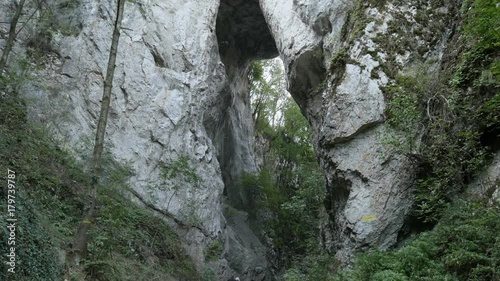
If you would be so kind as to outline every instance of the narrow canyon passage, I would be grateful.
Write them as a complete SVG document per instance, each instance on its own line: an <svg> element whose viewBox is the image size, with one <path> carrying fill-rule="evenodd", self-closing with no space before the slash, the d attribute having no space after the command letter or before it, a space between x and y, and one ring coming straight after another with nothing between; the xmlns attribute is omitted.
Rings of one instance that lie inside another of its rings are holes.
<svg viewBox="0 0 500 281"><path fill-rule="evenodd" d="M266 270L279 271L289 266L295 256L306 254L312 244L319 248L319 215L325 196L325 178L319 167L312 143L312 132L310 125L294 98L304 97L311 87L320 83L324 70L320 71L318 53L306 54L296 67L300 74L294 85L297 95L293 98L287 90L286 71L283 62L279 59L276 44L263 15L258 1L234 1L226 0L221 2L217 19L216 29L220 58L225 67L227 83L218 97L220 102L210 112L218 113L205 115L204 125L218 152L218 158L225 187L224 196L227 203L225 214L230 230L239 242L229 239L229 261L233 260L236 249L248 253L249 250L263 254L269 264ZM254 241L258 238L263 244L263 249L250 245L248 249L241 249L248 241ZM248 220L242 225L239 221L239 213L232 208L248 213ZM271 280L274 273L265 275ZM253 264L252 257L247 263Z"/></svg>
<svg viewBox="0 0 500 281"><path fill-rule="evenodd" d="M44 280L131 280L214 281L239 280L243 281L362 280L408 280L431 277L437 280L497 280L500 241L491 238L500 232L500 156L499 35L492 26L500 26L500 10L495 1L295 0L139 0L128 1L42 0L0 1L0 54L5 53L0 72L0 166L15 172L16 205L19 219L16 235L16 277L0 272L0 276L21 281ZM109 116L103 143L102 180L97 190L98 216L82 223L91 227L87 255L79 266L71 266L74 235L82 220L91 183L96 176L89 164L105 88L111 89ZM115 64L109 62L110 50L118 2L125 4ZM3 256L12 251L5 242L0 247ZM114 64L113 84L105 78ZM0 200L0 209L7 210L8 200Z"/></svg>
<svg viewBox="0 0 500 281"><path fill-rule="evenodd" d="M220 3L216 26L216 32L220 57L225 67L227 80L225 88L219 95L219 102L213 112L217 112L216 116L207 116L204 123L208 133L219 152L218 158L226 187L224 193L232 200L242 203L243 198L234 191L235 181L243 172L256 172L256 166L252 150L253 144L253 124L250 103L250 83L248 79L251 64L253 60L274 58L278 55L278 50L260 9L258 0L246 1L239 1L225 0Z"/></svg>

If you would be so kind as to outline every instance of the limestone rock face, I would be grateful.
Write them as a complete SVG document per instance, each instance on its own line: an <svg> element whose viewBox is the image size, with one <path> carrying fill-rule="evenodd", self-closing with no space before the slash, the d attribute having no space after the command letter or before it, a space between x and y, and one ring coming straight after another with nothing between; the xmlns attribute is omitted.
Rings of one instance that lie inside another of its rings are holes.
<svg viewBox="0 0 500 281"><path fill-rule="evenodd" d="M195 224L209 235L215 235L221 230L220 197L223 187L215 152L203 126L203 114L215 101L217 94L225 85L225 76L223 66L219 61L214 27L218 4L214 1L149 1L147 5L127 3L121 33L106 142L107 148L118 162L128 164L134 174L130 180L131 185L144 200L156 201L157 207L183 220L192 215L200 222ZM52 39L52 46L57 56L44 71L38 74L40 79L25 89L27 94L36 98L31 114L32 119L47 122L51 128L75 150L84 149L90 151L99 110L115 11L110 0L99 3L87 2L79 7L78 13L83 14L81 31L75 36L64 36L57 33ZM167 185L158 177L163 167L167 167L183 156L188 156L192 169L202 178L199 185L179 179L178 183ZM200 204L189 210L189 202ZM174 191L173 185L181 186L178 191ZM167 207L169 197L173 197Z"/></svg>
<svg viewBox="0 0 500 281"><path fill-rule="evenodd" d="M328 193L325 207L329 218L324 229L324 246L337 254L341 261L350 262L354 251L371 247L386 248L396 243L398 234L413 203L411 182L414 175L411 164L406 157L392 153L383 143L386 128L384 124L386 103L381 88L389 84L395 73L410 71L416 64L432 61L428 67L432 69L440 64L451 28L449 21L457 11L458 4L451 1L407 4L396 1L359 1L295 0L262 0L260 4L284 62L288 78L288 89L313 127L313 139L318 158L326 176ZM408 30L401 31L401 25ZM422 20L424 13L428 18Z"/></svg>
<svg viewBox="0 0 500 281"><path fill-rule="evenodd" d="M243 173L257 171L254 153L254 138L249 96L248 70L252 60L280 56L284 62L290 92L313 127L314 144L320 164L327 178L328 198L325 206L328 214L324 229L324 245L347 263L355 250L379 246L385 248L394 244L413 201L411 193L412 166L405 157L393 154L383 145L385 100L381 89L393 79L393 72L410 71L417 61L435 61L430 67L440 66L450 30L447 20L452 18L458 4L453 1L422 1L408 6L396 1L359 1L305 0L146 0L126 2L114 80L110 114L105 144L113 159L130 167L133 174L129 181L137 200L164 214L182 235L188 251L202 271L206 265L204 250L212 240L225 241L224 253L215 265L219 278L242 273L245 280L269 280L265 250L248 226L243 210L251 205L250 199L237 188L238 177ZM99 111L115 13L114 1L83 1L71 10L58 10L60 0L53 2L61 30L52 34L44 70L35 71L32 83L24 85L21 92L32 101L29 115L32 121L45 124L84 161L90 153ZM161 178L162 170L176 164L179 159L186 159L190 169L199 176L200 181L190 181L181 175L167 181ZM229 224L224 217L222 199L225 194L236 209ZM407 27L406 33L395 32L395 26ZM433 17L422 22L418 20L422 13ZM19 34L25 43L30 39L26 32Z"/></svg>
<svg viewBox="0 0 500 281"><path fill-rule="evenodd" d="M489 204L494 205L500 205L500 153L496 153L493 158L490 164L477 176L476 180L471 183L467 189L465 193L466 197L478 198L486 198Z"/></svg>

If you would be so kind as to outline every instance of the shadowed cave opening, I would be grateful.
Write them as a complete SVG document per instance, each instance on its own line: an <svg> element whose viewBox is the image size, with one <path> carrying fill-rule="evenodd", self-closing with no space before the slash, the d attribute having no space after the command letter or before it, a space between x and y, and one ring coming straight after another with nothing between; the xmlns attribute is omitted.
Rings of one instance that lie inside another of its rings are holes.
<svg viewBox="0 0 500 281"><path fill-rule="evenodd" d="M221 0L216 25L216 31L219 47L219 52L228 74L232 73L232 67L244 68L251 60L258 59L270 59L278 56L279 54L273 37L266 22L263 14L260 8L258 0L251 0L247 1L239 0Z"/></svg>
<svg viewBox="0 0 500 281"><path fill-rule="evenodd" d="M205 122L205 126L219 152L218 159L220 165L225 186L224 194L237 203L241 204L243 200L238 192L233 192L237 179L242 171L251 171L257 169L253 163L253 157L249 147L251 142L249 138L253 136L253 130L251 122L250 99L250 83L248 75L252 61L262 59L271 59L279 55L276 45L260 8L258 0L245 1L239 0L221 0L217 17L216 28L220 57L224 65L228 82L219 97L217 118L208 118Z"/></svg>
<svg viewBox="0 0 500 281"><path fill-rule="evenodd" d="M219 95L216 112L212 112L212 116L205 118L205 126L218 152L218 158L225 187L224 194L232 205L242 210L248 211L254 209L255 205L251 192L241 190L241 178L247 173L255 173L263 168L255 154L254 138L259 134L269 142L279 139L289 144L300 143L310 149L313 160L316 164L309 125L295 101L302 102L303 96L316 86L324 75L324 70L316 71L311 68L321 66L320 57L310 58L311 50L301 56L294 67L295 71L304 73L304 77L297 75L295 81L291 86L296 94L292 97L286 88L285 69L282 61L277 58L279 54L273 37L257 0L244 1L240 0L221 0L217 17L216 29L220 58L224 65L227 78L227 84ZM284 118L285 111L293 120L288 123L300 123L302 127L288 128L295 131L294 136L283 130L286 126ZM266 102L274 103L271 116L261 105ZM256 68L260 67L261 77L255 77ZM276 130L271 135L270 130Z"/></svg>

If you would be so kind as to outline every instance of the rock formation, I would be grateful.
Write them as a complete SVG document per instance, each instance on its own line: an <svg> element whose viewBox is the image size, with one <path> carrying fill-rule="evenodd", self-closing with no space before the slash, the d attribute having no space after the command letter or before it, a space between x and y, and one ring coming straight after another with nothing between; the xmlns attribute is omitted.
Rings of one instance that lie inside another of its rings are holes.
<svg viewBox="0 0 500 281"><path fill-rule="evenodd" d="M458 3L440 1L406 4L399 1L363 1L358 3L349 1L296 1L263 0L261 6L285 65L290 91L313 127L313 139L319 161L326 175L328 192L326 207L329 219L324 228L323 242L325 247L335 253L342 262L350 262L354 251L371 247L386 248L395 244L413 202L411 184L413 176L412 167L407 158L393 154L383 145L385 112L385 101L382 89L395 76L387 70L404 72L424 62L434 61L427 67L431 69L441 64L441 59L448 42L452 27L446 25L457 11ZM406 33L396 33L398 24L404 26ZM425 21L415 19L424 13L428 14Z"/></svg>
<svg viewBox="0 0 500 281"><path fill-rule="evenodd" d="M205 264L204 250L214 238L225 242L225 249L220 261L214 262L218 276L227 278L236 272L244 280L269 280L265 250L248 226L244 210L249 200L236 187L237 178L243 172L256 171L247 73L252 60L281 56L285 65L289 90L312 126L316 154L327 179L328 198L325 206L328 216L323 223L323 245L348 263L354 251L371 247L387 248L395 243L413 201L411 191L412 167L406 158L391 154L383 145L385 99L381 88L391 82L390 70L408 71L418 62L434 61L430 68L439 65L451 31L447 24L459 4L452 1L417 1L413 4L402 4L398 1L290 0L188 0L145 0L127 2L121 35L106 144L113 159L130 167L132 174L130 182L137 200L160 212L182 233L187 249L202 271ZM35 72L33 81L22 88L23 94L31 100L30 119L45 124L84 161L94 133L115 12L111 1L82 1L70 9L59 0L52 3L59 21L70 27L70 32L56 31L51 32L43 69ZM187 156L189 165L201 179L199 184L178 179L166 183L160 177L162 169ZM428 25L417 20L423 11L434 16ZM31 39L34 27L19 34L25 43ZM224 219L223 208L234 208L237 216ZM407 34L397 34L393 25L407 26ZM233 207L223 204L224 193ZM19 51L28 54L29 49L18 47Z"/></svg>

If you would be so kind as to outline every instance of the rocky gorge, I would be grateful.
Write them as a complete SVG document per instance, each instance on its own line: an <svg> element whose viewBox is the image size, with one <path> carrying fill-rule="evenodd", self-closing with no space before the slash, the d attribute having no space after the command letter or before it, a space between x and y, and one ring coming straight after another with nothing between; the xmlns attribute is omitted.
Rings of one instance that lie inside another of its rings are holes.
<svg viewBox="0 0 500 281"><path fill-rule="evenodd" d="M414 215L416 183L423 165L418 159L415 148L402 152L387 144L391 130L388 88L396 84L400 75L416 75L421 69L437 77L458 65L462 0L381 1L307 0L133 0L125 3L105 145L110 158L128 168L129 199L162 218L178 235L187 254L201 273L209 267L219 281L237 275L242 280L275 280L273 265L267 254L267 244L252 226L248 217L251 200L238 187L237 181L243 174L259 172L261 160L252 115L249 73L253 61L280 57L284 64L288 90L312 127L312 140L317 159L326 179L326 191L322 219L316 223L321 229L320 246L344 265L352 264L356 253L375 248L385 250L398 244L418 228ZM29 67L30 79L21 83L18 89L20 95L28 100L26 118L30 123L43 125L64 149L84 163L89 156L98 118L115 15L115 1L55 0L44 2L51 13L49 17L43 16L35 2L26 4L25 16L34 15L17 36L14 55L10 60L13 69L19 69L21 60L38 60L35 67ZM194 179L179 173L165 179L165 170L180 164L197 175ZM498 122L482 130L492 132L482 139L485 147L498 141ZM14 3L2 0L0 18L11 19ZM426 141L428 131L421 129L414 131L416 147ZM215 259L207 259L207 250L218 247ZM498 161L493 161L489 169L498 172ZM499 179L497 175L489 178L489 186ZM487 194L498 194L490 189Z"/></svg>

